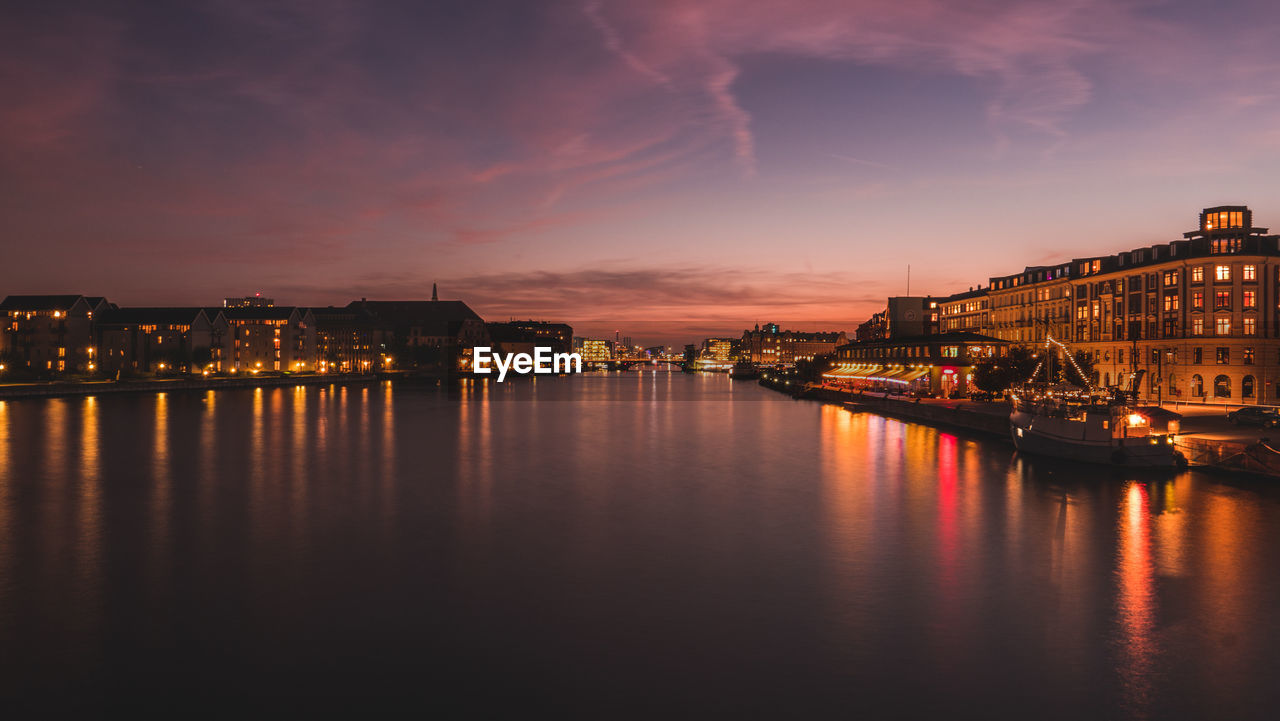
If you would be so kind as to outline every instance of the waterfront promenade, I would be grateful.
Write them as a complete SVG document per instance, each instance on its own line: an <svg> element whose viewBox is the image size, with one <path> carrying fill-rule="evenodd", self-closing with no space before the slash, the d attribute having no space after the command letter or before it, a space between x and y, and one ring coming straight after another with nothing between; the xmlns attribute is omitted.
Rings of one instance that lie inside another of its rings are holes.
<svg viewBox="0 0 1280 721"><path fill-rule="evenodd" d="M1280 430L1231 424L1227 416L1230 407L1179 403L1164 406L1183 415L1182 426L1176 444L1191 465L1219 471L1251 473L1280 478ZM908 400L900 396L875 392L852 392L829 385L793 387L762 382L765 387L801 398L844 404L851 409L936 426L962 429L1004 442L1010 442L1008 426L1009 406L1004 401L986 402L958 399L916 398Z"/></svg>
<svg viewBox="0 0 1280 721"><path fill-rule="evenodd" d="M209 390L260 387L372 383L381 377L377 374L292 374L287 376L265 375L251 375L235 377L186 377L115 380L58 381L37 383L0 384L0 399L82 396L122 393L153 393L188 390Z"/></svg>

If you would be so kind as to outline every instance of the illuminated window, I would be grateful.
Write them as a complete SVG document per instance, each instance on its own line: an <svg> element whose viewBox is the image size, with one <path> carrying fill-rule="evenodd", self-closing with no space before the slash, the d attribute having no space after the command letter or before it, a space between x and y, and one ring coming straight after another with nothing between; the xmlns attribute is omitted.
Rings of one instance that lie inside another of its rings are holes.
<svg viewBox="0 0 1280 721"><path fill-rule="evenodd" d="M65 358L66 354L66 348L64 347L59 347L58 350L58 357L61 358Z"/></svg>
<svg viewBox="0 0 1280 721"><path fill-rule="evenodd" d="M1203 318L1196 318L1192 320L1192 335L1199 336L1204 334L1204 322Z"/></svg>
<svg viewBox="0 0 1280 721"><path fill-rule="evenodd" d="M1215 279L1218 281L1229 281L1231 278L1231 267L1228 265L1217 265L1215 268Z"/></svg>
<svg viewBox="0 0 1280 721"><path fill-rule="evenodd" d="M1255 354L1254 349L1250 347L1243 350L1243 363L1246 365L1253 365L1255 361Z"/></svg>
<svg viewBox="0 0 1280 721"><path fill-rule="evenodd" d="M1242 330L1243 335L1250 336L1256 335L1256 319L1252 318L1246 318L1241 322L1243 323Z"/></svg>
<svg viewBox="0 0 1280 721"><path fill-rule="evenodd" d="M1216 330L1216 335L1221 336L1228 336L1231 332L1231 322L1230 318L1225 317L1215 318Z"/></svg>
<svg viewBox="0 0 1280 721"><path fill-rule="evenodd" d="M1254 265L1246 265L1242 267L1242 279L1245 281L1257 281L1257 267Z"/></svg>
<svg viewBox="0 0 1280 721"><path fill-rule="evenodd" d="M1179 296L1175 295L1166 295L1164 298L1164 310L1167 312L1179 310Z"/></svg>
<svg viewBox="0 0 1280 721"><path fill-rule="evenodd" d="M1197 266L1192 268L1192 282L1197 282L1195 283L1203 282L1204 278L1204 268L1201 266Z"/></svg>
<svg viewBox="0 0 1280 721"><path fill-rule="evenodd" d="M1230 349L1227 347L1216 347L1216 364L1230 364Z"/></svg>
<svg viewBox="0 0 1280 721"><path fill-rule="evenodd" d="M1194 291L1192 294L1192 309L1199 310L1203 309L1204 303L1204 295L1202 291Z"/></svg>
<svg viewBox="0 0 1280 721"><path fill-rule="evenodd" d="M1215 294L1215 310L1231 308L1231 291L1217 291Z"/></svg>
<svg viewBox="0 0 1280 721"><path fill-rule="evenodd" d="M1242 308L1256 308L1257 304L1256 300L1257 296L1256 291L1252 290L1245 290L1243 293L1243 297Z"/></svg>
<svg viewBox="0 0 1280 721"><path fill-rule="evenodd" d="M1164 273L1164 286L1173 286L1177 284L1178 277L1178 273L1175 271L1169 271Z"/></svg>

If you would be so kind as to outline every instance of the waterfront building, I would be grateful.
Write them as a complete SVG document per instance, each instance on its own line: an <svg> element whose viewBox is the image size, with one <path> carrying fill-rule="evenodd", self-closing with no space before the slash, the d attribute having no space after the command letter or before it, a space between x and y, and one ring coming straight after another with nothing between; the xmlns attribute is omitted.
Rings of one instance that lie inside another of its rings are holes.
<svg viewBox="0 0 1280 721"><path fill-rule="evenodd" d="M94 316L108 309L111 305L102 297L75 295L10 295L0 302L0 320L4 323L0 337L0 356L7 366L36 373L80 373L92 371L96 364L96 349L93 344L92 323Z"/></svg>
<svg viewBox="0 0 1280 721"><path fill-rule="evenodd" d="M1054 266L1027 267L1021 273L991 278L987 292L990 308L989 327L980 328L982 332L1016 343L1040 344L1049 336L1060 339L1070 338L1072 303L1072 280L1082 268L1100 267L1103 258L1087 258L1073 261Z"/></svg>
<svg viewBox="0 0 1280 721"><path fill-rule="evenodd" d="M792 365L799 360L812 360L818 356L832 354L837 347L848 342L846 332L804 332L780 329L777 324L769 323L762 328L758 326L753 330L745 330L740 341L739 356L743 359L759 365Z"/></svg>
<svg viewBox="0 0 1280 721"><path fill-rule="evenodd" d="M992 325L988 290L980 286L939 300L939 330L944 333L951 332L968 332L991 335Z"/></svg>
<svg viewBox="0 0 1280 721"><path fill-rule="evenodd" d="M218 352L215 364L218 369L231 372L280 371L296 371L313 370L316 354L316 333L314 315L309 308L290 307L258 306L245 307L205 309L206 313L220 313L226 321L226 332L215 346Z"/></svg>
<svg viewBox="0 0 1280 721"><path fill-rule="evenodd" d="M898 337L913 337L937 332L939 319L938 299L927 296L896 296L887 298L886 308L858 326L855 332L855 339L861 341L877 340Z"/></svg>
<svg viewBox="0 0 1280 721"><path fill-rule="evenodd" d="M709 338L704 340L701 354L703 358L719 362L726 362L737 359L739 339L723 338Z"/></svg>
<svg viewBox="0 0 1280 721"><path fill-rule="evenodd" d="M327 306L323 308L310 308L315 323L316 353L311 368L320 372L336 372L341 373L364 372L381 366L381 356L384 350L384 338L374 315L361 308Z"/></svg>
<svg viewBox="0 0 1280 721"><path fill-rule="evenodd" d="M147 372L194 373L216 368L214 352L216 324L219 328L216 337L220 338L226 333L227 321L219 311L212 316L202 308L139 307L135 308L109 308L95 315L93 322L93 335L97 351L97 365L101 372L112 375L122 372Z"/></svg>
<svg viewBox="0 0 1280 721"><path fill-rule="evenodd" d="M553 353L568 353L573 351L573 329L568 324L529 320L513 320L505 322L491 322L487 324L488 331L493 342L502 348L503 352L532 353L534 347L550 347ZM518 346L518 350L509 350Z"/></svg>
<svg viewBox="0 0 1280 721"><path fill-rule="evenodd" d="M824 373L823 382L852 388L895 391L949 397L965 396L971 391L973 365L976 361L1002 353L1008 342L997 338L970 332L947 332L856 342L843 345L836 349L832 367Z"/></svg>
<svg viewBox="0 0 1280 721"><path fill-rule="evenodd" d="M978 296L943 299L943 329L984 331L1011 344L1042 345L1047 335L1070 343L1073 351L1086 351L1093 356L1097 385L1126 387L1137 382L1140 399L1229 404L1280 403L1280 237L1253 225L1252 211L1246 206L1217 206L1200 211L1198 226L1181 239L1104 256L1078 258L1055 265L1030 267L1015 275L992 277L986 290L989 318L983 319L981 305L969 306Z"/></svg>
<svg viewBox="0 0 1280 721"><path fill-rule="evenodd" d="M373 301L362 299L347 305L352 309L363 309L374 317L386 338L388 356L394 359L394 354L407 355L398 366L441 364L451 368L458 358L469 356L473 347L491 345L486 322L465 303L460 301Z"/></svg>
<svg viewBox="0 0 1280 721"><path fill-rule="evenodd" d="M579 352L584 363L610 361L613 357L613 342L606 339L583 338Z"/></svg>

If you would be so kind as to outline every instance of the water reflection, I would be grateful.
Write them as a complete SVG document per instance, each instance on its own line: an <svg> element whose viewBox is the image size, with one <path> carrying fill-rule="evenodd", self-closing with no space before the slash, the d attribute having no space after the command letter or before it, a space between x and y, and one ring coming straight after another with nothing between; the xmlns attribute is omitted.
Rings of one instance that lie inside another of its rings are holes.
<svg viewBox="0 0 1280 721"><path fill-rule="evenodd" d="M1152 481L1018 456L1006 444L787 398L720 376L602 374L521 384L470 383L443 389L384 384L0 403L0 692L63 697L35 677L91 685L107 696L129 686L110 666L189 692L195 680L247 696L238 678L271 676L292 699L315 682L370 697L395 692L407 671L439 660L449 681L477 677L494 690L529 687L605 709L609 698L652 698L673 707L797 717L890 707L913 718L979 708L993 716L1093 718L1210 715L1248 717L1274 695L1269 669L1280 643L1273 550L1280 546L1280 505L1269 485L1228 484L1195 473ZM751 704L732 701L741 688L752 688ZM431 690L444 698L457 692L443 681Z"/></svg>
<svg viewBox="0 0 1280 721"><path fill-rule="evenodd" d="M1116 572L1119 591L1117 601L1117 621L1120 631L1120 658L1117 665L1122 681L1124 702L1132 718L1145 718L1150 705L1154 665L1158 652L1155 630L1156 599L1151 545L1149 491L1145 484L1135 482L1128 485L1119 519L1119 554Z"/></svg>

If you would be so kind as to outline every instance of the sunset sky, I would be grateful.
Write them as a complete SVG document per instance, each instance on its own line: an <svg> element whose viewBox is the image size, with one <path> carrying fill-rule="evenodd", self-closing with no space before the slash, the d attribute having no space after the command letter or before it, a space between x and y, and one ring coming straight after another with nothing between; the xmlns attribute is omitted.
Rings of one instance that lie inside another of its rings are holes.
<svg viewBox="0 0 1280 721"><path fill-rule="evenodd" d="M582 334L621 333L642 341L686 342L772 320L797 329L851 329L905 288L910 263L912 293L951 294L1021 267L1171 240L1193 227L1200 207L1248 203L1260 225L1280 226L1280 11L1270 2L958 2L954 0L617 2L247 2L200 3L8 2L0 13L0 293L72 292L103 295L120 304L216 304L223 296L261 292L284 304L342 304L354 298L423 298L437 280L443 297L465 300L490 321L516 316L568 321Z"/></svg>

